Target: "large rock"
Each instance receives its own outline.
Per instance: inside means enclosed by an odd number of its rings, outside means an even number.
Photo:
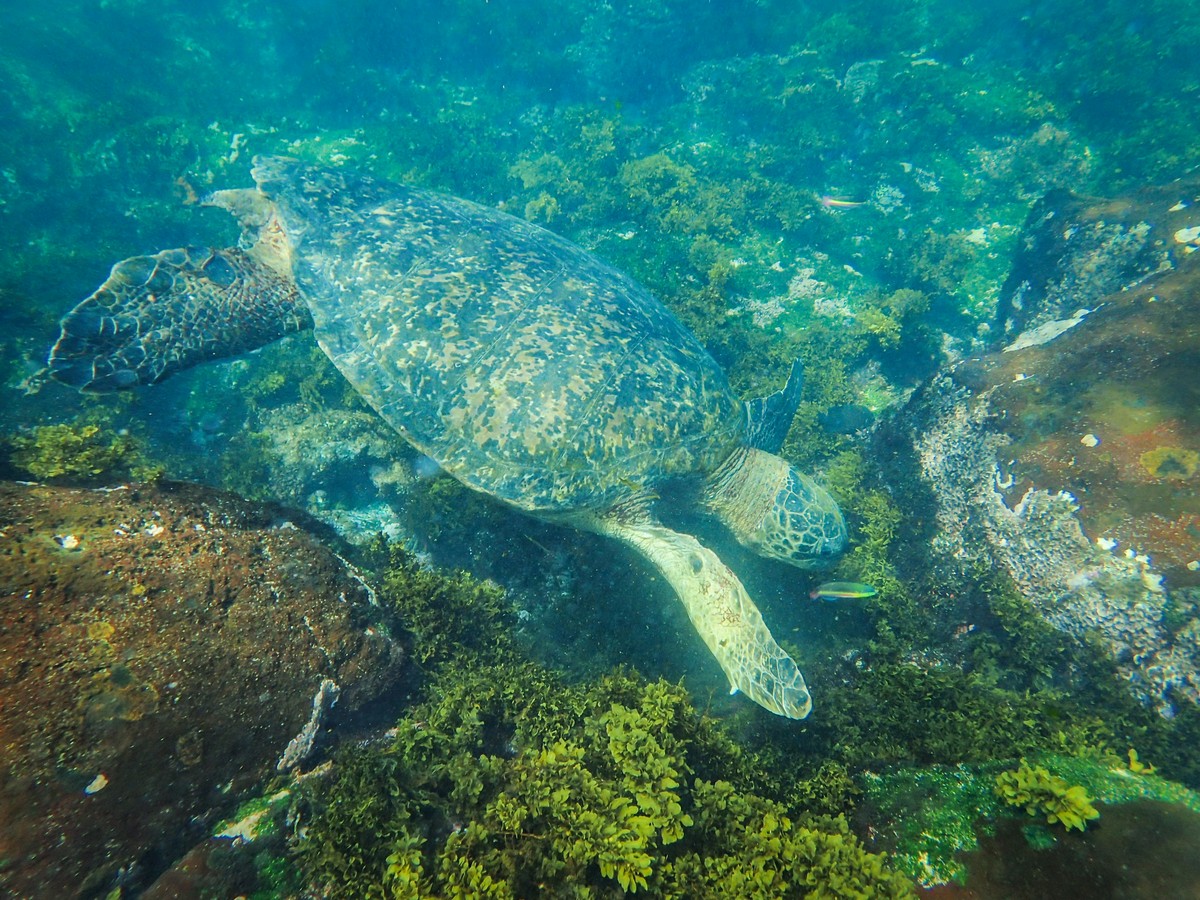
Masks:
[[[1002,345],[985,357],[963,361],[921,390],[884,439],[904,443],[919,461],[920,477],[935,499],[937,527],[932,549],[944,560],[983,560],[1003,567],[1046,618],[1069,633],[1100,635],[1119,660],[1136,694],[1169,715],[1176,700],[1200,701],[1200,609],[1200,386],[1200,181],[1149,190],[1118,200],[1085,200],[1060,191],[1035,207],[1001,307]]]
[[[344,561],[278,509],[191,485],[129,486],[112,490],[81,490],[4,482],[0,487],[0,822],[0,893],[13,896],[89,896],[106,889],[118,876],[133,884],[171,861],[247,788],[304,757],[336,698],[339,713],[358,707],[393,683],[401,664],[400,650],[374,623],[371,591]]]
[[[1053,191],[1035,205],[1027,220],[1019,251],[1001,295],[997,317],[1006,341],[1051,321],[1070,319],[1079,309],[1091,307],[1156,274],[1170,272],[1188,259],[1187,242],[1174,240],[1176,233],[1198,223],[1196,195],[1200,180],[1145,189],[1130,196],[1112,199],[1080,197],[1064,190]]]

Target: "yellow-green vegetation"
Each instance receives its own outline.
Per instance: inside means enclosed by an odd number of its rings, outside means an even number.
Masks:
[[[508,174],[521,182],[523,190],[516,199],[515,209],[523,209],[526,218],[550,224],[559,229],[594,225],[608,217],[617,199],[612,187],[620,159],[627,156],[633,129],[597,110],[584,106],[565,107],[549,125],[549,133],[544,136],[543,145],[554,149],[526,153],[510,166]]]
[[[282,371],[270,370],[248,381],[242,389],[242,396],[251,402],[259,402],[281,390],[288,382],[287,377]]]
[[[844,897],[911,897],[911,885],[889,869],[883,856],[866,852],[840,817],[804,825],[789,817],[779,804],[751,794],[737,792],[730,783],[696,781],[694,787],[696,825],[693,832],[702,844],[698,852],[690,852],[667,867],[672,883],[664,891],[665,896],[774,898],[785,897],[823,898]]]
[[[39,479],[72,478],[94,478],[129,474],[134,469],[151,476],[155,475],[154,469],[147,467],[141,454],[139,441],[127,433],[111,433],[96,425],[56,424],[36,427],[29,433],[11,438],[13,452],[11,458],[12,464]]]
[[[902,519],[902,513],[885,491],[878,490],[867,490],[855,498],[856,502],[852,512],[858,518],[857,538],[842,570],[857,580],[882,588],[886,584],[897,581],[895,571],[889,560],[889,552],[896,538]]]
[[[1065,779],[1051,774],[1044,766],[1032,766],[1023,758],[1018,768],[1000,773],[995,780],[995,792],[1007,805],[1023,807],[1030,816],[1044,815],[1048,824],[1061,824],[1068,830],[1075,829],[1083,831],[1088,822],[1099,817],[1099,813],[1091,804],[1091,799],[1081,785],[1070,785]]]
[[[883,857],[867,852],[840,817],[806,813],[758,795],[747,785],[770,780],[713,720],[695,711],[683,687],[619,672],[589,684],[568,686],[547,669],[523,659],[511,631],[511,613],[501,592],[461,575],[448,579],[421,568],[394,549],[381,597],[415,619],[416,654],[430,669],[422,700],[400,721],[387,744],[349,748],[337,756],[332,774],[305,787],[306,835],[297,850],[308,878],[334,897],[602,897],[634,892],[652,897],[902,897],[910,894],[908,881],[890,870]],[[835,766],[831,778],[845,780],[846,772]]]
[[[736,787],[734,781],[695,776],[693,759],[710,768],[722,757],[720,744],[678,686],[617,675],[584,688],[567,688],[531,668],[501,666],[464,675],[470,691],[443,693],[459,676],[439,677],[435,696],[404,719],[391,746],[342,753],[330,780],[309,791],[310,821],[300,853],[309,876],[335,896],[451,897],[456,896],[619,896],[623,891],[674,897],[908,897],[908,881],[889,870],[883,857],[865,851],[841,818],[798,819],[780,804]]]
[[[886,645],[877,649],[870,664],[847,674],[844,684],[831,684],[813,714],[813,752],[824,752],[855,770],[879,760],[913,760],[921,764],[982,762],[1000,755],[1028,753],[1050,741],[1053,725],[1047,724],[1049,702],[1041,696],[1025,697],[987,684],[956,667],[945,665],[918,665],[906,659],[881,635],[877,642]]]
[[[877,341],[880,349],[892,349],[899,345],[905,328],[930,309],[930,297],[924,292],[908,289],[902,289],[874,300],[857,315],[857,324]]]
[[[597,865],[601,879],[613,879],[625,890],[645,889],[662,849],[680,839],[693,819],[682,808],[680,794],[682,773],[677,738],[669,729],[670,720],[652,720],[653,706],[672,714],[675,703],[660,704],[670,687],[661,683],[648,687],[642,708],[632,709],[614,702],[606,712],[592,711],[583,721],[582,735],[576,733],[539,750],[524,750],[506,769],[502,791],[482,809],[474,830],[462,832],[442,851],[450,858],[464,856],[479,862],[495,878],[507,880],[515,889],[524,878],[580,884],[589,881],[588,870]],[[512,857],[506,859],[509,844],[531,840],[514,872]],[[453,882],[449,886],[471,891],[473,885]]]
[[[1133,748],[1129,748],[1127,752],[1128,766],[1129,771],[1135,774],[1141,775],[1146,774],[1155,774],[1156,768],[1154,765],[1141,761],[1137,750]]]
[[[971,862],[968,854],[979,847],[979,837],[997,835],[999,821],[1009,815],[1009,800],[1018,790],[1007,783],[1015,772],[1039,768],[1050,776],[1023,775],[1023,780],[1039,783],[1058,777],[1060,791],[1069,791],[1072,785],[1108,806],[1151,800],[1200,813],[1200,794],[1150,773],[1132,773],[1124,756],[1095,749],[1076,755],[1033,753],[1016,770],[997,763],[893,769],[863,777],[868,802],[890,826],[884,847],[892,852],[892,864],[927,886],[964,880]],[[1045,849],[1066,838],[1066,822],[1061,829],[1042,821],[1034,823],[1015,813],[1028,823],[1020,831],[1034,849]],[[1002,790],[996,789],[1000,778],[1008,785]],[[1046,815],[1036,807],[1033,815]]]
[[[277,459],[273,452],[269,438],[265,433],[252,431],[239,431],[233,435],[226,452],[221,455],[221,484],[247,498],[257,500],[273,500],[270,491],[270,472]]]
[[[441,473],[431,479],[420,481],[413,485],[409,492],[405,513],[414,530],[434,544],[447,538],[451,539],[465,531],[490,531],[499,537],[512,531],[503,527],[502,517],[509,512],[491,498],[467,487],[449,475]]]
[[[826,469],[826,483],[846,515],[851,529],[851,550],[830,575],[829,579],[859,582],[872,586],[877,592],[867,601],[871,607],[880,611],[886,610],[888,618],[903,624],[907,620],[915,622],[923,618],[916,601],[899,575],[891,557],[904,517],[900,508],[886,491],[867,486],[867,462],[858,450],[845,450],[834,456]]]
[[[1200,453],[1194,450],[1169,446],[1163,446],[1143,453],[1139,460],[1142,466],[1153,478],[1183,480],[1191,478],[1200,467]]]
[[[482,582],[463,572],[444,574],[421,566],[414,557],[396,544],[386,548],[389,561],[383,579],[383,590],[401,621],[415,636],[413,655],[421,663],[435,666],[455,658],[464,661],[473,656],[497,662],[517,654],[512,634],[516,624],[516,616],[503,591],[492,582]]]
[[[303,335],[296,340],[283,342],[267,347],[252,362],[243,362],[237,371],[236,380],[237,392],[235,398],[245,402],[252,408],[273,406],[300,401],[314,409],[330,407],[359,409],[366,408],[357,393],[352,390],[323,351],[311,341],[311,336]]]

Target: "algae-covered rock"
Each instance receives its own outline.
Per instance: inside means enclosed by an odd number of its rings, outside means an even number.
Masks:
[[[102,891],[122,868],[129,884],[168,861],[196,837],[194,825],[220,813],[285,759],[299,759],[318,735],[334,695],[340,712],[357,708],[387,687],[397,675],[402,655],[385,631],[373,626],[372,593],[347,565],[278,507],[256,505],[205,488],[176,484],[85,490],[0,483],[0,771],[0,892],[16,896],[76,896]]]
[[[1009,770],[1004,763],[891,769],[862,776],[872,825],[880,849],[889,851],[894,866],[927,887],[951,884],[962,886],[971,897],[1000,897],[1022,900],[1052,896],[1109,897],[1194,897],[1196,881],[1194,854],[1180,851],[1200,836],[1200,794],[1155,775],[1130,750],[1128,761],[1115,754],[1076,756],[1037,754]],[[1040,822],[1026,815],[1031,805]]]
[[[1170,716],[1180,701],[1200,702],[1200,629],[1195,598],[1200,579],[1200,494],[1195,489],[1194,455],[1200,447],[1200,304],[1200,258],[1186,239],[1188,226],[1200,222],[1198,207],[1180,200],[1198,195],[1195,181],[1156,188],[1114,200],[1084,200],[1062,192],[1050,195],[1033,211],[1008,284],[998,327],[1004,338],[991,354],[964,361],[930,381],[881,439],[883,447],[906,444],[906,458],[916,457],[922,485],[932,499],[930,548],[949,570],[969,561],[1005,572],[1034,609],[1057,628],[1079,638],[1097,637],[1117,662],[1136,696]]]

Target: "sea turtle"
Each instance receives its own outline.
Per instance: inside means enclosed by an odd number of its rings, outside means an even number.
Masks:
[[[745,545],[760,554],[798,565],[839,555],[847,538],[839,507],[824,490],[776,456],[799,400],[801,373],[797,364],[782,391],[747,403],[735,397],[720,366],[662,304],[634,281],[563,238],[493,208],[336,169],[315,168],[289,158],[256,158],[253,188],[217,191],[204,202],[233,212],[244,229],[238,248],[174,249],[119,261],[103,285],[67,315],[47,365],[50,376],[85,391],[110,391],[154,383],[204,360],[233,356],[311,326],[323,350],[363,398],[405,439],[463,483],[537,516],[618,538],[649,559],[672,586],[732,685],[775,714],[802,719],[811,709],[811,696],[794,661],[778,646],[737,576],[693,536],[664,527],[652,510],[668,484],[712,512]]]

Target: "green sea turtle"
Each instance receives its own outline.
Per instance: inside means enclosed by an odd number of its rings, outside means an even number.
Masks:
[[[235,214],[244,230],[238,248],[168,250],[119,262],[103,285],[66,316],[47,366],[52,377],[85,391],[108,391],[155,383],[193,364],[239,354],[310,326],[332,362],[383,419],[459,481],[537,516],[618,538],[649,559],[672,586],[732,685],[775,714],[802,719],[811,709],[811,696],[794,661],[779,647],[737,576],[693,536],[666,528],[652,512],[660,490],[671,484],[716,515],[747,548],[797,566],[839,554],[847,538],[839,507],[824,490],[775,455],[796,409],[801,381],[798,365],[781,392],[744,403],[733,394],[720,367],[689,332],[644,288],[575,245],[525,221],[466,201],[284,158],[255,159],[253,188],[218,191],[205,201]]]

